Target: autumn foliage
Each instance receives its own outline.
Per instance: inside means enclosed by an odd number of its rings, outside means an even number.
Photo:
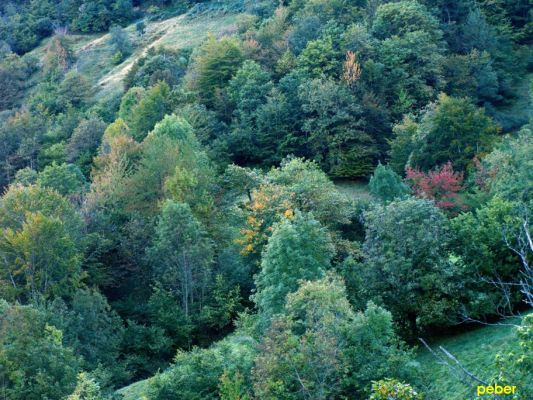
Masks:
[[[436,205],[440,208],[451,213],[456,213],[466,208],[463,203],[461,194],[464,176],[462,172],[454,172],[452,163],[449,162],[441,167],[427,173],[408,167],[406,171],[406,180],[412,188],[414,194],[418,197],[427,198],[435,201]]]

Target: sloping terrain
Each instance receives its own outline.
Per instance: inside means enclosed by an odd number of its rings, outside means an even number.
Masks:
[[[470,371],[480,377],[484,378],[492,376],[496,353],[511,351],[516,344],[514,328],[510,326],[485,326],[461,334],[435,339],[428,339],[429,344],[436,352],[440,345],[450,352]],[[427,386],[420,388],[428,394],[428,399],[464,400],[475,397],[475,387],[464,384],[461,380],[452,373],[449,368],[443,365],[424,347],[419,349],[417,359],[426,378]],[[132,384],[117,391],[126,400],[148,400],[147,391],[150,378]]]
[[[96,35],[82,35],[74,34],[68,36],[76,61],[75,68],[84,75],[97,87],[97,98],[105,97],[122,89],[122,80],[137,59],[141,57],[151,48],[163,46],[173,49],[181,49],[194,47],[201,43],[208,34],[220,35],[233,29],[237,14],[208,13],[195,16],[182,15],[159,21],[145,21],[146,26],[144,35],[136,34],[135,23],[125,28],[134,47],[133,53],[121,63],[113,66],[112,59],[114,51],[109,41],[110,34]],[[46,40],[30,54],[39,58],[43,57],[46,46],[49,40]]]
[[[183,15],[162,21],[148,23],[145,34],[141,37],[136,34],[134,25],[125,28],[136,48],[133,54],[122,63],[108,70],[102,75],[98,77],[98,71],[92,66],[90,61],[99,57],[92,57],[100,52],[108,50],[108,34],[88,44],[81,51],[79,59],[86,67],[79,70],[98,78],[97,83],[104,92],[108,92],[120,86],[122,80],[138,58],[142,57],[151,48],[156,48],[162,46],[174,49],[192,48],[201,43],[208,34],[218,35],[231,28],[235,21],[235,15],[212,16],[206,15],[194,18]],[[108,64],[110,57],[102,57]]]
[[[517,344],[514,327],[502,325],[500,326],[485,326],[464,333],[437,339],[429,339],[428,343],[437,354],[440,345],[452,354],[473,374],[483,379],[487,379],[494,374],[496,354],[512,351]],[[417,360],[421,365],[428,386],[422,389],[428,394],[430,399],[464,400],[475,397],[475,384],[471,383],[467,384],[463,383],[459,377],[455,376],[449,368],[443,364],[425,348],[421,347],[419,350]]]
[[[122,395],[124,400],[149,400],[146,394],[147,387],[149,382],[149,378],[145,380],[139,381],[117,391],[117,393]]]

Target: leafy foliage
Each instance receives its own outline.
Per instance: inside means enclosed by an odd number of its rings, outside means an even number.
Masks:
[[[410,191],[408,187],[394,171],[388,167],[378,164],[369,182],[369,188],[372,195],[385,202],[388,202],[405,197],[409,194]]]
[[[465,208],[462,204],[462,200],[459,193],[462,189],[463,177],[463,173],[458,173],[454,172],[451,162],[449,162],[440,168],[426,174],[418,170],[407,168],[406,173],[406,179],[410,184],[416,196],[433,200],[437,206],[449,212],[453,213]]]
[[[415,149],[412,154],[409,162],[411,166],[427,170],[451,161],[457,171],[465,171],[472,162],[475,155],[486,153],[490,151],[495,140],[498,129],[489,117],[485,115],[484,111],[475,107],[468,99],[456,99],[441,94],[435,107],[428,109],[422,118],[414,140]]]
[[[422,396],[407,384],[405,384],[393,379],[388,379],[382,380],[372,383],[372,387],[373,392],[369,400],[386,400],[390,399],[405,400],[413,400],[422,399]]]
[[[457,310],[458,295],[461,283],[456,281],[454,276],[458,273],[448,261],[446,251],[449,241],[449,235],[446,218],[429,200],[405,199],[392,202],[386,206],[377,205],[365,213],[366,237],[364,247],[365,260],[362,270],[362,279],[365,283],[363,293],[372,298],[380,299],[394,315],[398,324],[413,332],[433,324],[447,325],[454,322],[453,309]]]
[[[524,296],[515,280],[522,276],[531,210],[531,129],[527,80],[532,28],[528,1],[416,0],[319,0],[206,2],[177,0],[23,0],[0,3],[0,295],[0,368],[0,393],[10,399],[105,399],[119,386],[157,374],[142,384],[146,391],[133,396],[162,399],[239,399],[420,398],[419,388],[428,389],[427,398],[438,397],[403,340],[455,330],[461,321],[488,321],[518,311]],[[515,352],[497,357],[497,380],[517,381],[528,391],[529,318],[524,318],[514,342]],[[221,23],[226,27],[217,34],[202,35]],[[192,22],[198,31],[185,31]]]
[[[260,311],[265,315],[270,316],[278,313],[282,310],[287,294],[297,290],[298,280],[314,280],[320,278],[329,267],[333,254],[333,248],[330,237],[317,221],[296,211],[293,218],[292,215],[275,227],[266,247],[262,259],[261,270],[256,279],[257,292],[254,299]]]
[[[11,399],[24,399],[35,400],[45,398],[62,398],[72,392],[76,384],[76,377],[79,367],[79,360],[70,349],[63,347],[62,338],[62,332],[53,326],[47,324],[42,313],[30,306],[10,305],[0,299],[0,360],[2,367],[0,374],[2,381],[2,391]]]
[[[370,379],[376,379],[382,374],[396,374],[408,358],[399,347],[392,329],[391,314],[369,302],[365,313],[354,313],[346,298],[345,288],[340,280],[333,276],[328,276],[315,282],[303,281],[296,292],[289,295],[285,313],[274,319],[260,350],[253,373],[254,392],[263,398],[280,398],[297,399],[310,397],[319,399],[345,395],[362,395]],[[362,348],[373,348],[372,359],[358,350]]]

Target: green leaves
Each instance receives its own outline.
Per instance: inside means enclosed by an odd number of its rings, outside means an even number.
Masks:
[[[0,369],[0,380],[2,384],[2,392],[13,400],[41,400],[45,398],[54,399],[63,398],[72,392],[76,383],[76,378],[80,365],[80,361],[70,349],[63,347],[61,331],[46,323],[43,313],[30,306],[11,305],[6,308],[0,308]]]
[[[404,351],[394,332],[391,314],[372,303],[368,304],[365,312],[355,313],[347,299],[344,284],[337,276],[330,274],[321,279],[312,281],[300,281],[300,287],[293,293],[288,295],[288,299],[282,314],[275,316],[263,340],[252,375],[255,395],[265,399],[303,399],[307,398],[320,399],[339,398],[345,396],[351,398],[363,398],[371,381],[386,376],[408,376],[406,365],[409,360],[409,353]]]
[[[297,289],[299,280],[312,280],[319,279],[330,266],[331,260],[334,254],[334,249],[328,232],[311,216],[305,216],[297,210],[294,217],[285,219],[276,226],[263,254],[261,265],[261,270],[256,279],[257,294],[253,297],[260,311],[266,319],[281,311],[286,300],[286,296]]]
[[[217,40],[214,36],[210,35],[205,43],[199,49],[193,60],[191,67],[195,72],[193,76],[189,76],[189,85],[198,92],[201,102],[210,107],[215,107],[219,90],[224,88],[241,65],[244,59],[240,45],[236,39],[227,37]]]
[[[45,299],[70,296],[84,278],[81,267],[83,245],[81,231],[81,220],[69,203],[54,191],[36,186],[28,187],[12,187],[0,201],[0,228],[2,232],[0,239],[0,294],[11,300],[17,299],[22,302],[35,301],[43,295]]]
[[[409,162],[411,166],[420,168],[424,170],[428,170],[451,161],[456,171],[464,171],[473,164],[474,156],[486,153],[491,150],[496,140],[500,128],[485,114],[485,110],[477,107],[467,98],[453,98],[441,93],[437,103],[425,112],[418,127],[417,134],[414,138],[414,149]]]
[[[152,265],[155,282],[181,299],[181,306],[186,318],[193,312],[193,307],[201,306],[201,298],[206,288],[210,274],[210,264],[212,260],[212,251],[211,244],[198,220],[194,217],[189,206],[185,204],[168,201],[164,206],[155,232],[156,236],[153,245],[148,251],[148,259]]]
[[[387,166],[384,166],[379,163],[374,172],[370,180],[369,185],[370,193],[376,198],[384,202],[389,202],[398,199],[405,198],[410,192],[409,187],[401,180],[400,176]]]
[[[49,298],[69,296],[75,288],[79,285],[83,275],[80,270],[81,256],[76,245],[69,236],[62,222],[55,218],[50,218],[38,213],[27,213],[21,229],[17,231],[8,228],[3,230],[3,236],[0,242],[0,253],[3,257],[0,263],[1,278],[5,287],[9,287],[9,291],[1,294],[10,299],[37,301],[40,297]]]
[[[446,260],[449,241],[449,235],[446,218],[431,201],[410,199],[394,201],[384,206],[377,205],[364,214],[366,233],[364,248],[365,263],[361,272],[366,295],[372,299],[381,299],[385,305],[393,314],[397,323],[409,332],[414,333],[421,327],[433,324],[446,324],[454,320],[453,310],[457,310],[457,292],[462,282],[456,281],[458,287],[447,285],[454,282],[452,278],[445,273],[449,268]]]

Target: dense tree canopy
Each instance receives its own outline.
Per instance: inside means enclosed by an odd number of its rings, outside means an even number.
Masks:
[[[0,2],[0,397],[4,400],[110,400],[129,393],[140,398],[163,400],[340,399],[440,399],[455,395],[434,387],[438,380],[414,346],[417,338],[436,339],[514,315],[502,352],[477,366],[484,380],[520,386],[519,398],[531,399],[531,318],[521,312],[532,304],[531,237],[533,164],[531,100],[532,8],[529,0],[259,0],[24,0]],[[500,346],[481,338],[475,351]],[[122,392],[116,390],[139,380],[144,381]],[[472,385],[456,382],[469,393]]]

